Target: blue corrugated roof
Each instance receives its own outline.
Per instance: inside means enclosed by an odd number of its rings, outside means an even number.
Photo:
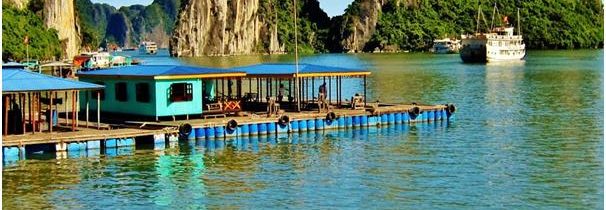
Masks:
[[[37,73],[25,70],[13,69],[2,69],[2,92],[17,92],[40,91],[67,90],[99,89],[105,88],[104,86],[95,84],[65,79]]]
[[[112,69],[98,70],[83,72],[78,73],[79,76],[83,75],[106,76],[157,76],[180,75],[191,75],[212,74],[231,73],[235,73],[232,71],[228,71],[224,69],[215,68],[197,67],[188,66],[172,65],[141,65],[139,66],[132,66],[113,68]]]
[[[296,72],[295,64],[283,63],[264,63],[260,64],[238,67],[232,68],[232,70],[241,71],[245,72],[249,75],[276,75],[295,74]],[[299,74],[318,73],[334,73],[357,72],[366,72],[368,71],[355,69],[337,67],[327,66],[308,64],[299,64]]]

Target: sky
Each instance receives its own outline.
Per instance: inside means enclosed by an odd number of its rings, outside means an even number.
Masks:
[[[353,0],[319,0],[321,8],[331,17],[343,14],[344,11],[347,7]],[[96,0],[92,0],[92,2],[97,3],[106,3],[115,7],[118,8],[122,6],[127,6],[135,4],[148,5],[154,0]]]

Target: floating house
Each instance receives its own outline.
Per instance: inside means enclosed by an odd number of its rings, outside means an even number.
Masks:
[[[2,74],[3,116],[3,135],[25,133],[27,128],[33,132],[42,131],[41,123],[49,123],[48,129],[52,132],[53,126],[56,125],[56,118],[60,103],[66,106],[64,110],[67,110],[67,103],[68,98],[72,100],[71,105],[74,106],[77,97],[76,92],[82,92],[95,91],[105,88],[101,85],[93,84],[55,77],[37,73],[25,69],[7,68],[3,67]],[[72,124],[71,125],[73,131],[77,125],[77,107],[71,107]],[[66,98],[58,99],[58,93],[65,93]],[[41,119],[46,115],[46,122]],[[69,115],[66,112],[66,120]],[[52,122],[48,119],[55,119]],[[53,113],[51,118],[50,113]]]
[[[245,72],[231,71],[222,69],[171,65],[151,65],[147,66],[132,66],[102,70],[83,72],[77,74],[80,80],[106,86],[105,90],[98,94],[91,94],[81,95],[81,107],[93,99],[100,98],[100,107],[104,112],[153,117],[157,118],[173,116],[185,116],[202,114],[204,105],[203,98],[214,98],[217,93],[215,87],[218,79],[227,79],[240,78],[245,76]],[[91,107],[96,107],[93,103]]]

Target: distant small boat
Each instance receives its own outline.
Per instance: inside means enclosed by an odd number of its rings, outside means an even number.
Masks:
[[[122,51],[134,51],[137,49],[135,48],[122,48]]]
[[[109,53],[105,52],[94,52],[90,53],[83,53],[79,56],[74,57],[74,65],[76,66],[80,66],[86,69],[90,69],[109,68],[111,65],[112,56]]]
[[[461,45],[459,40],[453,39],[455,40],[453,40],[449,38],[445,38],[445,39],[434,40],[434,44],[431,50],[433,53],[440,54],[454,53],[458,53],[459,50]]]
[[[139,52],[142,54],[150,54],[152,55],[157,53],[158,49],[157,45],[155,42],[151,41],[144,41],[140,44],[139,48]]]
[[[27,66],[25,67],[30,70],[37,70],[39,67],[39,61],[34,59],[29,59],[31,60],[25,60],[20,63]]]

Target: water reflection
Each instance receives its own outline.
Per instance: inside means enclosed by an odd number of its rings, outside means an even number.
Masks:
[[[299,133],[286,137],[271,138],[266,136],[236,139],[225,142],[210,140],[186,141],[162,148],[112,150],[86,156],[38,159],[34,157],[3,168],[3,208],[16,209],[26,206],[33,208],[91,208],[96,207],[151,208],[302,208],[332,207],[339,208],[420,208],[424,209],[501,208],[600,208],[603,204],[603,130],[603,51],[532,52],[523,66],[463,65],[456,55],[437,56],[424,54],[353,55],[365,65],[372,66],[373,76],[369,81],[373,98],[393,102],[457,103],[457,121],[450,123],[419,124]],[[220,59],[239,61],[234,57]]]

